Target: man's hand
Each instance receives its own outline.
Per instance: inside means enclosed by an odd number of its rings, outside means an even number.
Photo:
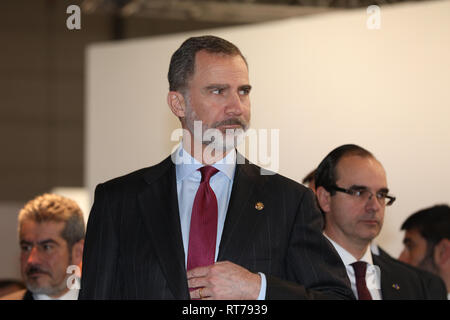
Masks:
[[[257,300],[261,285],[261,278],[259,274],[252,273],[244,268],[228,261],[217,262],[211,266],[199,267],[192,269],[187,272],[188,284],[189,288],[195,288],[190,293],[191,299],[220,300]]]

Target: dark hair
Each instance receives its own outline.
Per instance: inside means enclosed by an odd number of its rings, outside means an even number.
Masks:
[[[187,84],[191,76],[193,75],[195,67],[195,61],[196,53],[202,50],[204,50],[210,53],[222,54],[231,56],[240,55],[246,64],[248,63],[240,51],[235,45],[228,41],[218,37],[209,35],[206,36],[192,37],[184,41],[180,47],[174,53],[171,58],[168,74],[169,88],[170,91],[177,91],[182,92],[187,88]]]
[[[336,169],[339,160],[345,156],[354,155],[364,157],[370,157],[374,158],[373,154],[361,147],[353,144],[347,144],[336,148],[329,153],[321,162],[316,170],[314,177],[316,189],[320,186],[324,187],[331,195],[335,195],[335,191],[331,187],[335,186],[337,179],[338,179]]]
[[[443,239],[450,239],[450,206],[442,204],[423,209],[413,214],[407,218],[401,226],[401,230],[406,230],[417,229],[422,236],[430,245],[435,245]]]

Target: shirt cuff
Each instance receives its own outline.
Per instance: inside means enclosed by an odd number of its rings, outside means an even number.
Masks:
[[[259,300],[265,300],[266,294],[267,283],[266,278],[264,273],[258,272],[261,278],[261,286],[258,298],[256,299]]]

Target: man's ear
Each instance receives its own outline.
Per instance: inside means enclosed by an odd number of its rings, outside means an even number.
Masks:
[[[82,260],[83,256],[84,240],[85,239],[83,239],[79,241],[72,246],[72,264],[77,265],[81,267]]]
[[[317,188],[316,189],[316,194],[320,208],[326,213],[330,211],[330,204],[331,196],[330,194],[324,187],[320,186]]]
[[[176,91],[170,91],[168,94],[167,98],[167,102],[169,107],[174,114],[175,115],[179,118],[184,118],[185,116],[185,102],[184,97],[180,92]]]
[[[435,246],[434,251],[434,260],[439,269],[448,269],[450,266],[450,240],[444,238]]]

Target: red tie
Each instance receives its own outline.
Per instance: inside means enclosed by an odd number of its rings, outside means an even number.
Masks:
[[[358,261],[356,262],[351,264],[354,269],[355,273],[357,291],[358,295],[358,300],[372,300],[372,298],[366,284],[366,271],[367,263],[362,261]]]
[[[200,184],[194,200],[191,218],[190,227],[187,266],[187,271],[196,267],[214,264],[217,232],[218,210],[216,197],[209,183],[211,177],[219,171],[211,166],[205,166],[199,169],[202,175]]]

